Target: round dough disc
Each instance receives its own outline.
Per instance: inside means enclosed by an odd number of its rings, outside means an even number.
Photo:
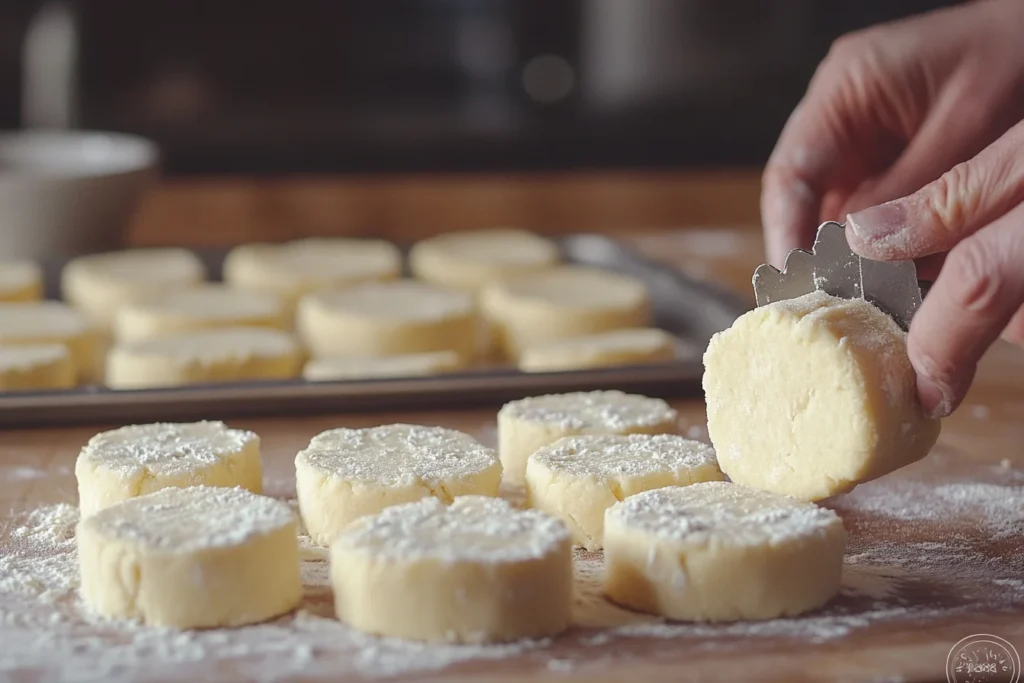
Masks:
[[[119,502],[166,488],[200,485],[227,487],[239,486],[257,493],[262,492],[262,475],[259,436],[250,431],[231,429],[222,422],[198,422],[194,423],[159,423],[128,426],[97,434],[90,439],[80,453],[76,462],[75,472],[78,485],[80,510],[84,516]]]
[[[292,378],[297,376],[301,367],[302,357],[297,342],[286,332],[264,328],[239,327],[186,332],[115,346],[107,356],[106,385],[116,389],[130,389]]]
[[[295,609],[302,597],[296,517],[287,504],[237,488],[196,487],[167,489],[119,503],[82,520],[77,527],[77,539],[81,570],[81,595],[86,604],[103,616],[141,620],[147,625],[186,629],[237,626],[264,621]]]
[[[417,243],[410,252],[410,268],[416,277],[425,281],[474,292],[495,279],[552,267],[561,260],[556,243],[526,231],[513,229],[491,229],[475,231],[446,233]]]
[[[481,297],[482,312],[494,329],[498,348],[510,358],[517,358],[524,349],[531,346],[603,331],[648,325],[651,317],[648,291],[643,282],[626,276],[592,268],[576,266],[563,266],[540,272],[511,278],[490,284],[483,291]]]
[[[499,451],[505,478],[513,483],[523,483],[528,459],[535,451],[564,437],[585,434],[629,434],[638,433],[653,434],[674,433],[677,428],[677,413],[663,400],[628,394],[618,391],[596,391],[546,395],[527,398],[511,402],[502,407],[497,416]]]
[[[41,267],[33,261],[2,261],[0,265],[0,301],[9,302],[24,302],[37,301],[43,297],[43,275]]]
[[[232,289],[216,283],[188,289],[163,293],[122,307],[115,317],[115,335],[119,342],[133,342],[191,330],[232,327],[264,327],[283,330],[288,328],[290,322],[283,303],[278,296],[270,293]]]
[[[839,591],[846,537],[841,519],[832,511],[788,497],[723,482],[706,482],[690,486],[662,488],[638,494],[612,506],[606,511],[604,545],[606,574],[605,591],[611,599],[627,607],[680,620],[713,621],[757,620],[796,615],[823,605]]]
[[[811,501],[824,499],[925,457],[938,438],[941,422],[924,417],[918,401],[915,374],[906,353],[906,335],[888,315],[864,300],[844,300],[817,291],[796,299],[776,302],[745,313],[729,329],[714,336],[705,354],[703,385],[707,402],[709,435],[724,471],[734,482]]]
[[[384,357],[335,357],[309,360],[306,364],[303,371],[304,378],[310,381],[325,381],[429,376],[457,371],[465,367],[461,357],[453,351],[438,351],[432,352]]]
[[[85,316],[64,304],[52,301],[24,303],[0,303],[0,346],[24,346],[46,344],[60,344],[67,347],[74,365],[76,376],[80,379],[90,376],[92,368],[96,362],[98,339]]]
[[[314,357],[347,356],[388,356],[449,350],[454,351],[467,361],[474,357],[478,348],[474,301],[470,294],[409,280],[366,284],[345,289],[306,295],[299,304],[296,327]]]
[[[357,518],[374,514],[390,506],[432,496],[448,504],[457,496],[475,494],[497,497],[501,478],[501,466],[492,449],[485,447],[468,435],[449,429],[402,424],[396,424],[364,429],[334,429],[323,432],[314,437],[306,449],[298,453],[295,461],[297,498],[301,515],[311,539],[321,545],[328,545],[340,530]]]
[[[529,457],[526,470],[526,493],[529,506],[559,517],[572,532],[574,543],[592,551],[602,549],[605,510],[617,502],[643,491],[670,486],[685,486],[698,482],[723,480],[713,449],[708,445],[675,435],[630,434],[626,435],[588,435],[567,437],[539,449]]]
[[[65,345],[58,344],[45,344],[30,346],[0,347],[0,391],[19,391],[68,389],[74,387],[76,378],[75,366]]]
[[[402,258],[398,248],[384,240],[339,238],[309,238],[282,244],[250,244],[237,247],[227,255],[223,268],[225,282],[234,287],[270,292],[281,296],[290,308],[305,294],[320,290],[338,288],[371,281],[390,280],[401,276]]]
[[[112,328],[117,311],[124,305],[170,290],[187,288],[205,280],[205,269],[198,257],[188,250],[177,248],[158,248],[119,251],[79,257],[69,262],[63,269],[61,285],[64,299],[84,312],[94,323],[103,328]]]
[[[676,356],[676,337],[658,328],[630,328],[587,335],[526,347],[519,356],[518,367],[522,372],[554,372],[578,370],[590,368],[632,365],[670,361]]]
[[[428,641],[467,642],[496,642],[556,635],[568,626],[572,596],[572,560],[569,534],[559,521],[535,510],[517,511],[504,500],[475,496],[459,497],[448,508],[434,498],[390,508],[380,514],[360,520],[340,534],[332,544],[330,568],[338,618],[358,629],[380,635]]]

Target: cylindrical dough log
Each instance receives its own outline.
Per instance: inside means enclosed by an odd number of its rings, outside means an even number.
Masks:
[[[0,347],[0,391],[22,391],[68,389],[75,386],[76,375],[75,366],[66,346],[59,344],[45,344],[28,346]]]
[[[77,538],[81,570],[81,595],[86,604],[104,616],[141,620],[148,625],[186,629],[237,626],[264,621],[295,609],[302,597],[297,521],[288,504],[240,488],[195,487],[166,489],[109,507],[78,523]]]
[[[302,518],[312,540],[321,545],[328,545],[337,533],[356,518],[377,513],[389,506],[430,497],[449,503],[457,496],[476,494],[497,497],[501,478],[501,466],[493,450],[482,445],[466,434],[445,428],[402,424],[395,424],[363,429],[331,429],[315,436],[306,449],[298,453],[295,461],[297,498]]]
[[[402,268],[401,254],[393,244],[382,240],[341,238],[307,238],[283,244],[250,244],[237,247],[228,254],[223,265],[224,279],[230,286],[273,293],[282,297],[288,307],[292,308],[303,295],[316,291],[341,288],[365,282],[391,280],[400,276]]]
[[[448,233],[424,240],[413,246],[409,258],[410,268],[416,277],[425,281],[475,292],[491,281],[513,275],[545,269],[553,266],[560,261],[559,249],[554,242],[524,230],[498,228],[473,231]]]
[[[264,328],[247,328],[239,327],[185,332],[116,346],[107,354],[106,385],[118,389],[134,389],[259,380],[286,379],[297,377],[301,368],[302,355],[298,345],[292,336],[282,331]]]
[[[197,256],[188,250],[177,248],[156,248],[119,251],[79,257],[69,262],[63,269],[61,285],[64,299],[87,315],[94,324],[106,329],[112,328],[116,314],[120,307],[158,293],[191,287],[203,281],[206,277],[204,266]]]
[[[315,357],[345,356],[388,356],[449,350],[454,351],[467,361],[474,357],[478,348],[474,301],[470,294],[409,280],[366,284],[341,290],[320,292],[305,296],[300,302],[297,317],[297,327],[302,339]]]
[[[347,356],[312,359],[307,362],[303,370],[303,377],[310,381],[326,381],[429,376],[457,371],[465,366],[462,358],[453,351],[436,351],[432,352],[382,357],[363,357]]]
[[[239,486],[257,493],[262,492],[262,474],[259,436],[251,431],[228,428],[223,422],[199,422],[195,423],[159,423],[128,426],[94,435],[79,454],[75,468],[81,513],[85,516],[122,501],[166,488],[200,485],[227,487]]]
[[[262,327],[284,330],[291,326],[283,301],[276,295],[271,293],[233,289],[217,284],[210,284],[189,289],[162,293],[122,307],[117,313],[115,320],[115,334],[118,342],[133,342],[193,330],[232,327]]]
[[[808,500],[819,500],[852,489],[855,485],[881,476],[926,456],[938,438],[941,422],[924,417],[917,397],[915,373],[906,354],[906,335],[888,315],[864,300],[844,300],[817,292],[795,299],[776,302],[744,314],[730,328],[714,337],[705,353],[703,385],[707,401],[709,434],[724,472],[735,482]]]
[[[75,367],[76,376],[80,379],[88,377],[96,358],[98,338],[84,315],[62,303],[53,301],[23,303],[0,303],[0,346],[22,346],[46,344],[61,344],[67,347]]]
[[[603,332],[529,346],[523,349],[518,361],[518,367],[521,371],[535,373],[568,371],[592,368],[645,364],[672,360],[676,353],[676,337],[658,328],[629,328]]]
[[[640,433],[651,434],[674,433],[677,428],[677,413],[663,400],[628,394],[618,391],[596,391],[547,395],[527,398],[511,402],[501,408],[497,417],[499,451],[505,478],[512,483],[523,483],[528,459],[535,451],[564,437],[585,434],[625,434]]]
[[[839,591],[846,536],[842,521],[833,511],[788,497],[723,482],[706,482],[684,487],[667,487],[638,494],[608,508],[605,518],[605,592],[611,599],[627,607],[680,620],[711,621],[755,620],[797,615],[823,605]]]
[[[494,329],[498,348],[508,357],[517,359],[523,349],[530,346],[603,331],[648,325],[651,317],[650,300],[646,286],[639,280],[607,271],[578,266],[562,266],[541,272],[510,278],[488,285],[481,294],[481,310]]]
[[[586,435],[563,438],[536,451],[529,457],[526,470],[526,491],[528,505],[560,518],[572,532],[574,543],[592,551],[602,549],[605,510],[617,502],[643,491],[670,486],[686,486],[697,482],[723,480],[712,447],[675,435],[630,434],[626,435]]]
[[[0,262],[0,301],[11,302],[27,302],[40,300],[43,295],[43,273],[41,267],[34,261],[20,260],[18,261],[6,261]]]
[[[556,635],[568,626],[572,596],[572,561],[569,534],[559,521],[536,510],[519,511],[501,499],[469,496],[456,499],[448,508],[435,498],[389,508],[380,514],[360,520],[341,533],[331,545],[330,570],[338,618],[358,629],[380,635],[430,641],[465,642],[496,642]]]

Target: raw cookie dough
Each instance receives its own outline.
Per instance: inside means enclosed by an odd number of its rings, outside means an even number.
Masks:
[[[409,280],[365,284],[341,290],[320,292],[305,296],[300,302],[297,315],[297,327],[300,335],[314,357],[347,356],[388,356],[449,350],[454,351],[467,361],[475,356],[478,346],[474,302],[472,296],[466,293]]]
[[[612,600],[627,607],[680,620],[709,621],[757,620],[796,615],[822,606],[839,591],[846,537],[842,521],[833,511],[791,498],[723,482],[707,482],[685,487],[662,488],[634,495],[608,509],[605,518],[605,592]]]
[[[924,417],[917,396],[915,374],[907,356],[906,335],[889,316],[866,301],[839,299],[819,291],[795,299],[781,301],[746,312],[727,330],[716,335],[705,352],[703,385],[707,401],[709,434],[723,470],[734,482],[807,500],[819,500],[852,489],[855,485],[881,476],[925,457],[938,438],[941,422]]]
[[[79,257],[69,262],[63,269],[61,286],[64,300],[83,311],[97,326],[111,329],[117,312],[122,306],[159,293],[191,287],[205,280],[205,269],[197,256],[188,250],[177,248],[155,248],[112,252]]]
[[[686,486],[697,482],[723,480],[713,449],[708,445],[675,435],[630,434],[626,435],[584,435],[563,438],[534,452],[529,458],[526,469],[526,491],[528,505],[560,518],[572,532],[574,543],[592,551],[602,549],[605,510],[623,499],[644,491],[670,486]]]
[[[265,621],[297,608],[302,596],[296,517],[287,504],[240,488],[195,487],[166,489],[109,507],[81,521],[76,531],[81,572],[81,594],[85,603],[102,616],[142,620],[146,625],[187,629],[237,626]]]
[[[262,492],[262,475],[259,436],[250,431],[229,428],[222,422],[197,422],[193,423],[159,423],[128,426],[100,433],[92,437],[79,454],[75,469],[82,515],[86,516],[116,503],[167,488],[200,485],[223,487],[240,486],[256,493]]]
[[[437,351],[385,357],[338,357],[314,359],[307,362],[303,371],[304,378],[310,381],[354,380],[359,379],[410,377],[428,376],[457,371],[465,367],[461,357],[453,351]]]
[[[44,345],[0,347],[0,391],[19,391],[69,389],[75,386],[76,372],[67,347],[61,344],[42,344]]]
[[[627,394],[619,391],[596,391],[548,395],[526,398],[503,405],[497,416],[499,451],[505,478],[512,483],[523,483],[528,459],[535,451],[564,437],[585,434],[627,434],[638,433],[653,434],[674,433],[677,427],[677,413],[662,400]]]
[[[550,268],[561,260],[556,243],[529,232],[515,229],[490,229],[485,230],[446,233],[417,243],[410,252],[410,268],[416,277],[425,281],[475,292],[489,282],[507,276]]]
[[[662,330],[653,328],[631,328],[608,331],[525,347],[519,357],[518,368],[524,372],[558,372],[603,367],[644,364],[672,360],[675,356],[676,337]]]
[[[297,497],[302,518],[312,541],[327,546],[341,529],[357,518],[377,513],[390,506],[430,497],[449,503],[457,496],[473,494],[497,497],[501,478],[501,466],[493,450],[482,445],[468,435],[449,429],[402,424],[396,424],[364,429],[332,429],[316,435],[305,450],[299,452],[295,460]]]
[[[18,260],[0,262],[0,301],[9,302],[27,302],[40,300],[43,295],[43,275],[41,267],[33,261]]]
[[[572,558],[569,534],[559,521],[536,510],[518,511],[504,500],[477,496],[458,497],[448,508],[435,498],[393,507],[375,516],[361,519],[342,532],[331,545],[330,572],[338,618],[355,628],[375,634],[426,641],[463,642],[497,642],[556,635],[568,626],[572,599]]]
[[[481,294],[481,310],[494,329],[497,346],[507,357],[516,358],[526,347],[603,331],[648,325],[651,317],[649,294],[643,282],[620,274],[581,266],[562,266],[540,272],[510,278],[488,285]]]
[[[302,358],[298,343],[286,332],[264,328],[244,328],[240,327],[186,332],[115,346],[107,356],[106,385],[118,389],[134,389],[216,383],[295,378],[300,373]]]
[[[307,238],[283,244],[250,244],[237,247],[227,255],[223,268],[225,280],[230,286],[274,293],[282,297],[290,308],[305,294],[319,290],[340,288],[370,281],[390,280],[401,276],[402,260],[399,250],[389,242],[373,239],[327,238]]]
[[[291,325],[284,304],[278,296],[270,293],[229,288],[219,284],[210,284],[189,289],[162,293],[122,307],[115,317],[115,335],[119,342],[133,342],[191,330],[232,327],[265,327],[273,329],[286,329]]]
[[[0,347],[48,344],[61,344],[67,347],[79,379],[89,376],[92,367],[95,363],[98,338],[84,315],[64,304],[52,301],[22,303],[0,303]]]

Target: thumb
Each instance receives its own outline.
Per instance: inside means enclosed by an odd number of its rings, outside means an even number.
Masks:
[[[851,214],[847,217],[848,227],[847,236],[852,249],[863,257],[879,260],[907,260],[947,251],[962,240],[996,219],[1024,200],[1024,122],[1021,122],[972,159],[956,166],[914,194]]]

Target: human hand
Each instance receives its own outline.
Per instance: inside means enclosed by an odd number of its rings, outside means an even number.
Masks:
[[[761,204],[769,261],[781,268],[790,249],[810,247],[817,225],[857,210],[909,194],[984,149],[1024,115],[1024,3],[1019,0],[982,0],[876,27],[840,38],[818,69],[803,100],[791,116],[768,163],[764,177]]]

